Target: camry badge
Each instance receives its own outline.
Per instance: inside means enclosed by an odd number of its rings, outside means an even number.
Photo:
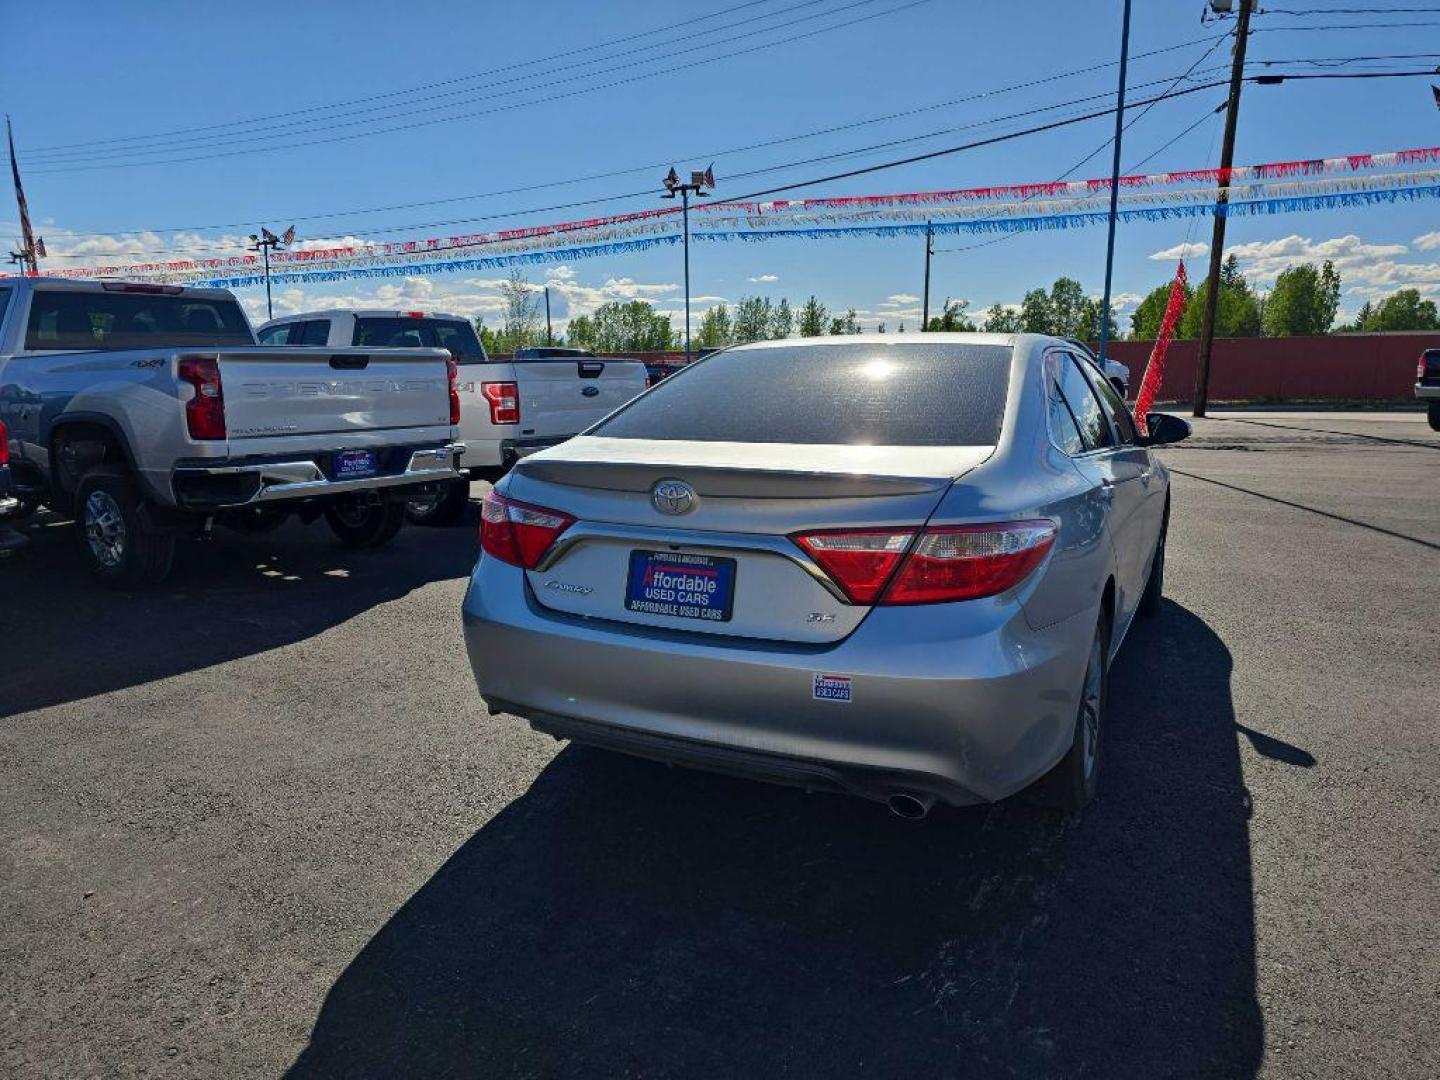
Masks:
[[[652,488],[651,499],[653,505],[659,512],[669,515],[681,515],[693,510],[699,499],[693,487],[684,481],[669,479],[665,479],[657,482]]]

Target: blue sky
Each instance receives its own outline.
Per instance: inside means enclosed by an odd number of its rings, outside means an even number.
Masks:
[[[734,7],[740,0],[709,0],[684,8],[627,0],[549,0],[545,3],[229,3],[157,0],[142,4],[0,0],[7,50],[0,76],[0,107],[12,114],[32,215],[54,254],[105,253],[191,247],[222,249],[262,223],[278,231],[298,218],[302,238],[440,236],[664,205],[652,196],[588,202],[657,185],[664,165],[703,167],[713,160],[722,196],[945,146],[1035,122],[1025,119],[968,128],[999,116],[1114,90],[1114,67],[747,153],[719,151],[935,104],[1113,60],[1118,52],[1119,0],[983,4],[944,0],[765,0],[690,26],[587,52],[571,51]],[[918,322],[923,240],[894,239],[697,246],[691,267],[696,309],[756,292],[799,302],[813,292],[832,309],[857,308],[867,326]],[[1331,255],[1344,275],[1343,312],[1406,285],[1440,299],[1440,205],[1422,202],[1231,221],[1228,238],[1259,285],[1295,261]],[[1440,144],[1440,116],[1424,78],[1246,86],[1235,160],[1242,163]],[[1097,295],[1103,282],[1104,230],[1028,234],[935,258],[931,306],[956,296],[979,310],[1067,273]],[[1110,121],[1102,119],[1014,142],[805,190],[804,195],[859,194],[1053,179],[1106,142]],[[1252,60],[1427,53],[1408,67],[1440,64],[1440,16],[1272,15],[1256,16]],[[644,298],[680,312],[680,250],[660,250],[528,269],[532,281],[551,281],[558,314],[585,312],[606,299]],[[279,291],[276,313],[347,302],[417,304],[496,317],[499,276],[470,273],[378,282],[363,280]],[[1200,24],[1201,0],[1149,0],[1135,5],[1131,54],[1196,42],[1131,64],[1131,86],[1228,64],[1228,44],[1201,58],[1224,24]],[[1170,276],[1178,244],[1209,239],[1207,220],[1123,225],[1118,236],[1115,293],[1127,302]],[[1127,169],[1221,103],[1221,89],[1158,104],[1125,135]],[[1216,164],[1221,119],[1214,115],[1144,165],[1145,172]],[[163,147],[143,166],[107,147],[54,147],[214,125],[312,109],[273,121],[122,145]],[[622,175],[425,207],[335,217],[343,211],[472,195],[613,171]],[[944,129],[950,133],[837,162],[776,169],[777,165]],[[359,97],[366,112],[337,119],[318,107]],[[1432,25],[1343,30],[1286,28],[1428,21]],[[1108,148],[1074,174],[1080,178],[1108,173]],[[1295,0],[1292,9],[1358,6],[1338,0]],[[421,103],[402,91],[445,80],[424,94],[449,96]],[[8,196],[0,220],[7,242],[17,229]],[[242,291],[252,316],[263,313],[263,291]],[[514,211],[585,201],[588,206],[515,216]],[[727,55],[803,33],[811,36],[740,55]],[[941,238],[941,250],[974,241]]]

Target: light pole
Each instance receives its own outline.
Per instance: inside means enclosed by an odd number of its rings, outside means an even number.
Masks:
[[[921,332],[926,332],[928,328],[929,314],[929,296],[931,261],[934,252],[933,243],[933,226],[932,222],[927,222],[926,233],[925,261],[923,291]]]
[[[251,242],[249,250],[262,252],[264,261],[264,274],[267,304],[267,319],[273,319],[273,307],[271,295],[269,252],[271,248],[288,246],[295,240],[295,228],[293,223],[282,236],[277,236],[266,228],[262,227],[259,235],[253,234],[248,235]]]
[[[685,358],[687,365],[691,358],[689,254],[689,240],[688,217],[689,196],[693,192],[697,198],[709,197],[706,188],[714,189],[713,165],[702,171],[691,171],[689,183],[682,183],[673,165],[662,181],[667,193],[661,198],[674,199],[678,193],[682,200],[682,208],[684,263],[685,322]]]
[[[1125,0],[1123,8],[1122,35],[1119,69],[1119,87],[1117,93],[1116,126],[1114,141],[1104,287],[1100,316],[1099,345],[1099,358],[1105,360],[1109,337],[1110,309],[1118,202],[1118,191],[1121,160],[1131,7],[1131,0]]]

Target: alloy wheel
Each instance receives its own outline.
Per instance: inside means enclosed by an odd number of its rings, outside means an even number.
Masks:
[[[87,543],[92,554],[99,564],[108,569],[119,567],[124,561],[126,549],[126,527],[124,517],[118,502],[110,493],[104,490],[97,490],[90,493],[85,503],[84,528]]]

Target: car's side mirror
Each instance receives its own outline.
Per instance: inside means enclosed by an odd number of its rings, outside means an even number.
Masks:
[[[1191,425],[1185,420],[1171,414],[1156,412],[1146,413],[1146,425],[1147,435],[1144,441],[1147,446],[1156,446],[1176,443],[1189,437],[1192,433]]]

